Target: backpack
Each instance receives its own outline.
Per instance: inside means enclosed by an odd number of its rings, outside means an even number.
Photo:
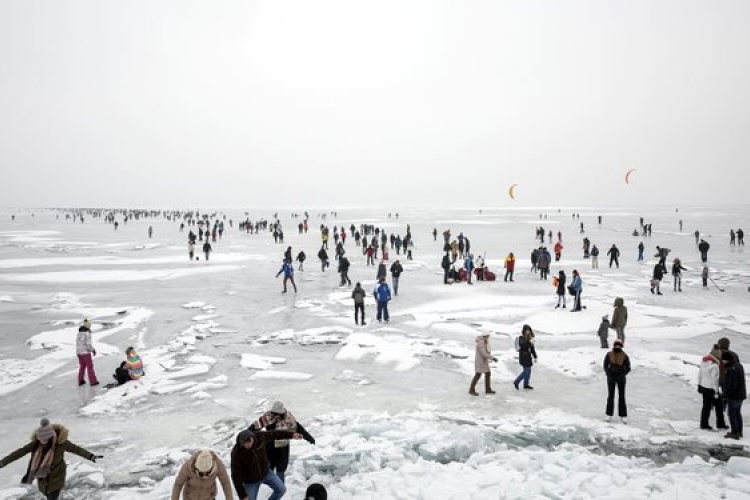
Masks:
[[[514,346],[516,352],[520,352],[521,349],[520,342],[521,337],[519,336],[515,338]]]

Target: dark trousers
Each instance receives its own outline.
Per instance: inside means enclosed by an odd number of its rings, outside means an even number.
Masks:
[[[606,415],[611,416],[613,415],[614,405],[615,387],[617,387],[618,395],[618,415],[621,417],[627,417],[627,409],[625,395],[625,389],[626,381],[625,377],[607,377],[608,395],[606,407]]]
[[[444,284],[448,284],[448,278],[449,270],[448,268],[444,268]]]
[[[513,276],[514,272],[509,270],[507,270],[505,274],[504,281],[509,281],[507,280],[513,281]]]
[[[614,263],[618,269],[619,267],[619,262],[617,258],[616,257],[612,257],[610,258],[609,267],[611,268]]]
[[[576,292],[574,298],[574,304],[573,311],[579,311],[582,309],[581,300],[581,292]]]
[[[744,400],[736,400],[728,399],[728,408],[727,413],[731,429],[731,433],[743,436],[743,421],[741,413],[741,408]]]
[[[361,313],[361,321],[363,325],[365,324],[365,320],[364,303],[360,304],[355,304],[355,324],[359,324],[359,316]]]
[[[384,302],[378,301],[377,304],[377,314],[376,319],[379,321],[384,320],[387,322],[389,321],[388,302]]]
[[[716,416],[716,427],[721,428],[726,426],[725,422],[721,400],[716,394],[714,390],[705,388],[702,387],[703,404],[702,405],[700,420],[700,428],[709,427],[709,420],[712,408],[714,409]]]

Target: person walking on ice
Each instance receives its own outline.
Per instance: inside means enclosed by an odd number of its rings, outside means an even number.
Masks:
[[[516,340],[515,346],[518,353],[519,364],[522,366],[522,372],[518,376],[513,383],[517,391],[521,382],[523,382],[523,389],[534,389],[530,384],[531,367],[537,359],[537,355],[534,344],[534,335],[533,331],[529,325],[523,325],[521,334]]]
[[[491,371],[489,365],[489,360],[497,362],[497,358],[491,355],[489,342],[490,332],[485,332],[476,337],[475,360],[475,374],[470,384],[469,395],[476,396],[480,395],[476,391],[476,386],[483,373],[485,378],[485,390],[486,394],[495,394],[491,387]]]
[[[233,499],[231,484],[225,465],[214,451],[206,449],[201,449],[194,452],[191,456],[181,467],[172,488],[171,500],[179,500],[181,496],[185,500],[214,500],[217,495],[217,479],[221,485],[225,499]]]
[[[72,453],[93,462],[104,456],[95,454],[75,444],[68,439],[69,433],[67,428],[59,424],[52,424],[47,417],[41,419],[39,428],[35,430],[29,443],[6,456],[0,460],[0,469],[28,454],[32,454],[25,474],[21,480],[22,484],[32,484],[36,480],[40,492],[48,500],[58,500],[66,482],[66,464],[63,457],[66,452]]]
[[[351,296],[354,301],[355,311],[355,324],[360,324],[359,317],[361,314],[361,325],[364,326],[366,325],[365,320],[365,312],[364,308],[366,291],[362,288],[361,283],[357,282]]]
[[[624,306],[624,299],[620,297],[617,297],[614,302],[614,310],[612,316],[611,328],[615,329],[617,337],[617,339],[621,340],[624,345],[625,339],[625,334],[624,330],[627,325],[628,317],[628,311],[626,306]]]
[[[390,289],[386,282],[386,277],[380,278],[373,291],[373,295],[377,303],[377,313],[376,318],[379,323],[383,319],[387,324],[389,321],[388,303],[391,299],[391,294]]]
[[[631,369],[630,361],[628,356],[623,350],[623,342],[619,339],[614,342],[612,350],[606,354],[603,363],[603,368],[607,378],[608,397],[607,398],[606,409],[607,421],[610,422],[613,415],[614,408],[615,388],[617,388],[618,396],[618,415],[623,423],[627,423],[627,408],[625,395],[626,377]]]
[[[276,278],[283,273],[284,276],[283,281],[283,289],[282,293],[287,293],[287,281],[290,281],[296,294],[297,288],[294,279],[294,269],[291,260],[285,259],[283,262],[281,269],[277,273]]]

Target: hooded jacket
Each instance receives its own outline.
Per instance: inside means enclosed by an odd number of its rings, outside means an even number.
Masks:
[[[354,299],[354,303],[357,304],[364,304],[364,301],[366,293],[364,289],[360,286],[362,285],[357,285],[352,292],[352,298]]]
[[[529,367],[533,365],[533,359],[537,359],[537,355],[534,344],[531,339],[527,339],[523,334],[519,338],[519,364],[525,367]]]
[[[475,373],[490,373],[489,361],[492,357],[490,352],[489,343],[489,338],[481,335],[476,338],[475,361]]]
[[[54,454],[49,474],[45,477],[37,478],[39,491],[45,495],[59,491],[64,488],[66,480],[66,464],[64,460],[64,452],[70,452],[89,460],[93,460],[95,455],[89,451],[76,445],[68,440],[69,432],[67,428],[59,424],[51,424],[56,434],[56,442],[54,448]],[[32,432],[31,440],[28,444],[14,451],[0,460],[0,464],[4,467],[28,454],[33,453],[41,444],[36,438],[35,434]],[[31,462],[30,462],[26,474],[22,480],[23,483],[27,483]]]
[[[746,400],[746,384],[744,370],[743,366],[738,361],[733,361],[732,363],[726,366],[725,371],[723,387],[723,393],[728,400]]]
[[[215,452],[211,451],[214,465],[209,474],[204,478],[200,477],[197,472],[195,467],[195,463],[200,451],[200,450],[190,457],[182,466],[175,480],[172,491],[171,500],[179,500],[181,492],[183,500],[215,500],[217,492],[216,478],[218,478],[221,484],[225,498],[232,499],[232,494],[231,483],[225,466],[222,460],[217,456]]]
[[[245,484],[261,481],[269,471],[269,464],[265,448],[267,444],[277,439],[291,439],[295,436],[293,431],[281,431],[259,432],[243,431],[238,434],[236,443],[231,452],[231,478],[239,498],[247,498]],[[246,449],[242,446],[246,439],[247,433],[251,433],[255,439],[250,449]]]
[[[624,304],[624,298],[619,297],[614,300],[614,309],[611,322],[612,328],[625,328],[627,324],[628,318],[628,313],[627,308]]]
[[[703,388],[712,390],[718,393],[719,389],[719,368],[716,357],[709,355],[705,355],[702,359],[699,369],[699,374],[698,385]]]

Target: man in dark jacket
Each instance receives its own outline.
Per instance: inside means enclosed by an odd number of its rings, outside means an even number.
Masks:
[[[611,248],[608,250],[607,254],[610,257],[609,266],[611,268],[613,263],[615,264],[618,269],[619,267],[619,258],[620,252],[618,248],[617,248],[615,244],[613,244]]]
[[[348,276],[348,272],[350,267],[350,262],[347,257],[341,256],[339,260],[339,271],[341,278],[340,282],[340,286],[348,285],[351,286],[351,281]]]
[[[707,262],[707,254],[709,250],[710,246],[710,244],[704,240],[702,239],[699,244],[698,247],[699,251],[701,255],[702,262],[705,263]]]
[[[265,449],[266,445],[278,439],[301,439],[303,435],[290,431],[255,432],[248,430],[244,430],[238,434],[236,443],[231,453],[231,479],[240,500],[257,500],[258,493],[262,484],[269,486],[274,492],[267,498],[271,500],[280,500],[286,492],[286,487],[279,477],[271,470]]]
[[[442,269],[443,267],[444,273],[444,284],[448,284],[448,277],[451,264],[449,256],[447,252],[443,257],[441,264]]]
[[[398,291],[400,276],[403,271],[403,268],[398,259],[390,266],[390,272],[391,272],[394,295],[396,296],[398,295]]]
[[[746,387],[745,376],[743,367],[732,353],[728,352],[722,352],[722,363],[724,366],[724,378],[722,388],[722,393],[727,400],[728,406],[727,412],[730,425],[730,432],[725,435],[725,438],[740,440],[743,436],[743,421],[741,413],[741,409],[743,402],[746,398]]]
[[[365,320],[365,314],[364,310],[365,298],[366,293],[359,282],[357,282],[351,296],[354,301],[355,309],[355,324],[359,324],[359,316],[361,313],[361,323],[364,327],[366,325]]]

